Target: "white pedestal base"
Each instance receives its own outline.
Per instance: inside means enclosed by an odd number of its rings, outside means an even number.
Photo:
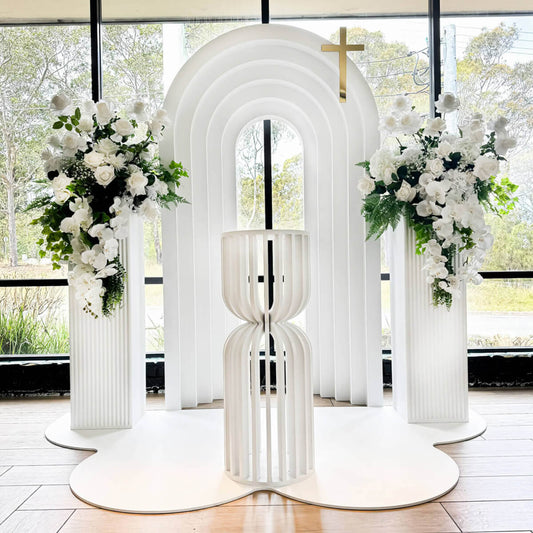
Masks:
[[[186,511],[214,506],[237,499],[258,490],[265,490],[265,486],[244,485],[231,480],[224,473],[223,410],[198,410],[194,411],[148,411],[134,428],[122,430],[71,430],[68,414],[48,427],[45,437],[53,443],[70,448],[99,450],[96,454],[82,462],[72,473],[70,483],[73,492],[81,499],[96,506],[112,510],[140,513],[162,513]],[[279,494],[308,503],[335,508],[370,510],[398,508],[422,503],[439,497],[455,486],[459,473],[456,462],[432,445],[467,440],[482,433],[487,426],[480,416],[471,411],[469,423],[426,424],[422,425],[407,424],[393,408],[337,407],[315,409],[315,443],[316,461],[315,472],[305,479],[290,485],[270,489]]]

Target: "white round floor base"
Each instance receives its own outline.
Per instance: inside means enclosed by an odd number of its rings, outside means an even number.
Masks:
[[[98,507],[119,511],[141,513],[162,513],[186,511],[214,506],[237,499],[266,487],[239,484],[225,475],[223,465],[223,410],[148,411],[132,430],[70,430],[70,415],[64,416],[46,429],[46,437],[51,442],[64,447],[99,451],[75,468],[70,479],[71,490],[81,499]],[[336,508],[370,510],[398,508],[422,503],[439,497],[454,487],[460,474],[456,463],[433,445],[467,440],[481,434],[487,428],[484,420],[474,412],[470,412],[470,422],[457,424],[407,424],[393,408],[340,407],[330,408],[315,408],[315,434],[316,468],[314,473],[304,480],[287,486],[271,488],[274,492],[307,503]]]

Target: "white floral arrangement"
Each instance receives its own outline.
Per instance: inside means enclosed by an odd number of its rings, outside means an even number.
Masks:
[[[434,305],[451,306],[453,297],[459,295],[463,280],[479,283],[483,280],[478,272],[493,241],[490,227],[485,223],[484,213],[489,210],[500,215],[508,213],[514,206],[516,198],[512,196],[517,188],[507,177],[497,178],[504,155],[516,144],[507,131],[508,121],[501,116],[490,125],[491,130],[488,134],[482,115],[473,115],[456,133],[446,131],[445,114],[459,109],[459,100],[452,93],[443,93],[436,103],[436,110],[444,116],[425,120],[415,110],[407,96],[399,96],[394,100],[392,111],[380,121],[382,129],[396,138],[393,148],[388,138],[369,160],[358,164],[367,170],[357,185],[363,196],[362,212],[367,222],[367,238],[379,238],[388,227],[395,228],[403,216],[415,233],[417,253],[425,256],[424,270],[431,285]]]
[[[188,176],[181,164],[173,161],[167,166],[162,165],[156,152],[162,132],[168,123],[166,112],[160,108],[149,121],[143,102],[136,102],[131,106],[129,118],[119,117],[105,101],[87,101],[80,107],[74,107],[67,95],[59,94],[52,99],[51,109],[58,116],[53,125],[54,130],[64,130],[63,136],[52,134],[42,155],[46,172],[53,194],[47,194],[32,203],[31,208],[44,208],[43,214],[31,223],[42,225],[43,237],[37,243],[42,246],[40,253],[43,258],[49,251],[54,269],[59,269],[61,262],[70,261],[69,284],[83,309],[94,317],[109,316],[122,300],[126,273],[119,256],[119,241],[128,236],[128,224],[131,214],[138,214],[148,219],[157,218],[160,208],[186,201],[176,193],[181,178]]]

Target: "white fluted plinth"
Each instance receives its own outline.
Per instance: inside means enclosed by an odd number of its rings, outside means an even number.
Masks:
[[[310,343],[302,330],[287,321],[301,312],[307,303],[309,292],[309,237],[304,231],[230,231],[222,236],[223,294],[226,305],[235,315],[248,322],[233,330],[226,343],[224,353],[225,387],[225,469],[229,476],[241,482],[262,483],[269,486],[284,485],[308,475],[314,468],[312,372]],[[265,349],[265,398],[261,398],[260,365],[260,352]],[[270,361],[275,362],[277,394],[273,398],[270,391]],[[270,297],[268,278],[273,275],[273,304],[268,312],[268,304]],[[272,270],[268,265],[269,246],[271,250]],[[271,355],[271,338],[276,349]]]
[[[443,307],[434,307],[432,303],[431,285],[426,282],[426,275],[422,268],[424,264],[424,256],[415,254],[415,233],[402,221],[391,235],[391,293],[393,394],[394,406],[408,422],[418,423],[427,422],[468,422],[468,402],[467,340],[466,317],[466,294],[456,297],[450,311]]]
[[[146,388],[145,368],[144,279],[143,230],[141,217],[132,216],[130,220],[129,238],[120,241],[119,249],[121,261],[127,272],[124,297],[121,307],[109,318],[102,317],[95,319],[83,311],[74,296],[73,291],[69,289],[70,371],[71,405],[71,429],[131,428],[144,412]]]

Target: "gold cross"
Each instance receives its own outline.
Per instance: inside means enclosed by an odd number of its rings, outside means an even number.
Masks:
[[[324,52],[339,52],[339,101],[342,103],[346,102],[346,60],[348,51],[360,51],[364,50],[364,45],[351,45],[346,43],[346,27],[340,27],[340,45],[322,45],[321,50]]]

